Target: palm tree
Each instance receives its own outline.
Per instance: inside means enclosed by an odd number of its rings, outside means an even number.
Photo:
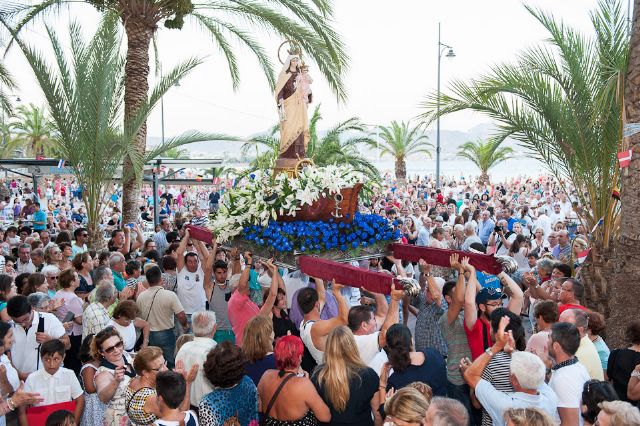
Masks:
[[[30,154],[36,157],[43,157],[47,154],[51,153],[54,143],[54,129],[53,124],[47,116],[43,108],[39,108],[32,104],[27,105],[21,105],[17,107],[15,118],[10,124],[10,128],[13,135],[16,140],[28,147]]]
[[[73,170],[78,182],[84,189],[88,220],[88,227],[93,244],[100,245],[103,240],[98,226],[116,175],[121,173],[124,179],[141,170],[145,163],[160,156],[168,150],[189,143],[208,140],[230,140],[223,135],[207,134],[192,131],[168,140],[143,155],[139,155],[132,142],[159,100],[174,83],[188,74],[200,61],[193,59],[179,65],[166,77],[162,78],[148,102],[139,109],[134,122],[126,126],[121,126],[125,80],[125,59],[120,53],[121,36],[115,16],[105,16],[98,29],[89,42],[83,41],[81,28],[75,22],[70,25],[71,52],[68,58],[62,51],[58,37],[53,30],[49,30],[49,38],[54,51],[55,65],[49,66],[42,55],[16,38],[17,42],[31,67],[42,90],[52,117],[52,127],[56,134],[55,147]],[[134,166],[130,169],[119,170],[125,156],[134,160]]]
[[[428,137],[424,133],[422,124],[412,126],[410,122],[402,122],[392,121],[389,126],[378,126],[378,137],[383,141],[379,146],[381,155],[389,155],[395,158],[395,173],[398,186],[402,187],[406,185],[406,160],[411,156],[422,153],[427,155],[430,159],[431,155],[430,149],[433,149],[433,145],[427,141]],[[373,140],[367,143],[372,147],[378,147],[378,142]]]
[[[489,140],[485,141],[479,140],[475,142],[469,141],[459,146],[457,155],[467,159],[474,163],[480,170],[479,182],[483,184],[489,183],[489,178],[488,171],[496,165],[512,157],[513,149],[509,147],[500,147],[502,141],[498,140]]]
[[[550,35],[545,44],[520,52],[515,63],[495,65],[487,74],[468,82],[456,81],[451,86],[452,95],[442,94],[439,100],[441,116],[464,110],[472,110],[486,115],[498,122],[497,137],[502,139],[509,136],[515,139],[556,176],[565,193],[569,193],[564,182],[569,182],[577,189],[574,193],[583,208],[578,214],[586,229],[593,229],[602,217],[604,224],[595,228],[591,253],[594,261],[589,268],[582,267],[582,276],[586,283],[588,300],[601,312],[609,312],[610,295],[615,291],[607,281],[611,274],[610,266],[611,244],[618,230],[620,213],[617,202],[611,195],[613,189],[619,185],[619,172],[616,155],[619,150],[623,139],[621,122],[628,53],[627,24],[619,2],[612,0],[602,0],[590,16],[596,35],[587,36],[554,19],[552,15],[526,7],[530,14],[540,23]],[[431,94],[425,103],[426,110],[423,117],[430,121],[437,117],[437,94]],[[624,329],[624,324],[615,325]]]
[[[164,153],[164,157],[166,158],[175,159],[188,159],[190,158],[190,154],[188,150],[184,149],[175,148],[171,148]]]
[[[23,145],[21,141],[13,137],[9,123],[0,123],[0,158],[5,159],[10,159],[16,157],[16,150],[20,149]]]
[[[331,26],[333,11],[331,0],[294,1],[288,0],[206,0],[196,3],[191,0],[168,1],[162,0],[84,0],[99,10],[113,12],[121,19],[127,38],[124,122],[127,129],[133,126],[139,129],[133,142],[138,156],[144,155],[146,145],[146,122],[137,127],[138,111],[146,105],[148,100],[149,55],[150,45],[162,22],[167,29],[181,29],[186,20],[208,34],[223,54],[226,60],[234,89],[238,87],[240,80],[238,62],[234,42],[246,47],[254,54],[271,87],[275,86],[273,66],[262,44],[252,33],[260,27],[260,40],[270,40],[274,36],[293,41],[315,62],[339,100],[344,100],[346,96],[342,78],[346,68],[347,57],[341,39]],[[78,0],[40,0],[35,6],[15,6],[12,17],[18,21],[16,28],[18,32],[28,23],[52,9]],[[123,218],[125,222],[133,221],[137,215],[141,176],[137,174],[123,182]],[[131,169],[134,160],[131,155],[126,155],[124,169]],[[8,20],[0,15],[0,20],[6,25]]]
[[[7,69],[4,65],[2,61],[0,61],[0,114],[1,112],[4,118],[4,113],[11,113],[12,109],[12,103],[9,94],[4,91],[16,89],[16,85],[13,78]]]
[[[609,284],[615,289],[609,292],[610,306],[616,307],[609,312],[607,336],[607,341],[611,347],[622,347],[625,341],[625,330],[630,318],[638,318],[639,314],[637,304],[628,302],[640,298],[638,286],[628,277],[637,276],[640,271],[636,257],[640,250],[640,241],[637,237],[640,233],[640,223],[638,215],[640,214],[640,187],[637,178],[640,174],[640,162],[637,157],[640,150],[640,133],[630,134],[627,145],[623,146],[623,150],[632,149],[634,153],[628,170],[621,174],[621,186],[620,233],[615,245],[615,252],[613,276]],[[626,72],[626,80],[624,90],[624,99],[625,123],[640,123],[640,92],[636,83],[640,69],[640,0],[635,0],[634,4],[629,53],[629,63]]]
[[[352,117],[335,125],[328,131],[321,135],[318,129],[318,124],[322,117],[320,110],[321,105],[317,105],[312,115],[309,128],[310,138],[307,150],[307,157],[320,167],[332,164],[339,164],[348,165],[374,181],[378,181],[381,177],[376,167],[358,152],[358,145],[373,142],[371,138],[364,133],[366,129],[357,117]],[[256,158],[251,164],[249,172],[256,170],[266,170],[274,167],[278,155],[280,142],[279,137],[279,126],[274,126],[266,134],[254,136],[241,147],[243,156],[255,150]]]

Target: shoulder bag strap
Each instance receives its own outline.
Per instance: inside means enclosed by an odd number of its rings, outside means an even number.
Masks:
[[[148,321],[151,311],[153,304],[157,295],[162,289],[161,287],[154,295],[152,299],[152,301],[148,312],[146,316],[145,321]]]
[[[269,414],[279,394],[284,386],[291,378],[295,376],[295,374],[291,373],[286,377],[284,378],[274,393],[272,397],[267,406],[263,419],[267,417],[268,417]]]

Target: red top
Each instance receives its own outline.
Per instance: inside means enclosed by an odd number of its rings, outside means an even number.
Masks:
[[[491,338],[491,326],[487,320],[479,317],[471,330],[468,328],[466,322],[464,322],[464,329],[466,333],[468,342],[473,360],[480,356],[485,350],[493,345]]]
[[[559,310],[559,315],[561,314],[565,311],[569,309],[579,309],[585,311],[585,312],[589,310],[585,307],[581,305],[569,304],[560,304],[559,307],[558,312]]]

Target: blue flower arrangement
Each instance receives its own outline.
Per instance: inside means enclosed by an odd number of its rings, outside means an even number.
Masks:
[[[391,226],[386,218],[375,214],[364,214],[356,213],[350,224],[321,221],[304,221],[284,222],[270,221],[266,226],[252,225],[244,227],[244,239],[257,245],[270,248],[282,253],[296,252],[305,253],[318,253],[332,250],[349,251],[359,248],[363,248],[399,239],[400,235],[399,231]]]

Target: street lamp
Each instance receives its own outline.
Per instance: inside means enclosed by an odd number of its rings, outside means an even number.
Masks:
[[[449,58],[453,58],[456,56],[452,47],[441,42],[441,25],[439,22],[438,27],[438,50],[437,73],[437,109],[436,132],[436,189],[440,189],[440,154],[441,150],[440,141],[440,92],[441,70],[441,58],[445,51],[447,51],[445,57]]]

